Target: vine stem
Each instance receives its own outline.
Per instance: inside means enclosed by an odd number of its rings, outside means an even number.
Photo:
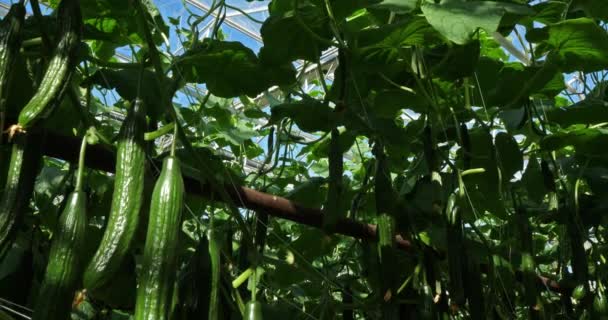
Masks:
[[[175,157],[177,136],[178,136],[178,125],[174,125],[173,128],[173,137],[170,154],[172,156],[170,157]]]
[[[251,289],[252,294],[251,301],[254,302],[256,301],[257,287],[257,267],[255,267],[253,272],[252,285],[252,291]]]
[[[86,133],[82,140],[79,154],[79,158],[78,167],[76,181],[75,191],[78,192],[82,191],[82,187],[84,172],[85,159],[87,143],[87,136]]]

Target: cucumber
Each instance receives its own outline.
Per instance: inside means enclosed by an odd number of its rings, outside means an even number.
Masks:
[[[183,203],[184,185],[178,158],[169,155],[163,162],[162,170],[154,188],[151,201],[149,221],[143,255],[142,266],[136,300],[134,320],[160,320],[167,319],[171,310],[171,302],[177,267],[177,252]]]
[[[75,190],[67,198],[66,205],[60,217],[53,237],[44,279],[38,294],[32,320],[62,320],[69,319],[75,292],[81,280],[83,263],[82,259],[86,235],[87,220],[86,209],[87,196],[83,191],[84,163],[87,141],[86,135],[82,140]]]
[[[482,279],[481,277],[482,273],[480,269],[480,262],[470,254],[466,254],[466,263],[467,267],[465,271],[466,275],[465,292],[469,307],[469,312],[472,319],[483,319],[487,318],[485,308],[485,303]],[[468,252],[474,252],[470,248],[466,248]]]
[[[59,42],[49,63],[39,87],[37,91],[21,111],[18,118],[18,125],[23,129],[27,129],[33,125],[39,120],[47,116],[52,110],[54,106],[60,102],[66,89],[69,85],[71,77],[77,63],[76,57],[82,35],[82,20],[79,2],[78,0],[62,0],[57,9],[58,14],[57,18],[59,23]]]
[[[209,254],[211,266],[211,278],[208,315],[207,319],[212,320],[216,320],[220,319],[220,300],[221,262],[220,245],[221,241],[220,236],[214,227],[214,217],[212,217],[210,227],[208,231],[209,249]]]
[[[16,233],[16,229],[23,217],[23,212],[27,207],[31,196],[42,157],[40,146],[40,136],[31,134],[17,134],[13,139],[13,144],[11,148],[11,155],[8,172],[0,201],[0,259],[12,245]]]
[[[4,130],[5,118],[6,114],[8,93],[12,82],[11,77],[15,60],[19,52],[21,45],[21,31],[24,21],[26,11],[23,3],[14,3],[10,8],[6,15],[0,23],[0,119],[0,128]]]
[[[119,133],[114,188],[109,219],[100,244],[95,254],[84,271],[84,287],[92,291],[108,284],[119,269],[125,257],[129,252],[131,244],[137,229],[143,196],[146,157],[144,144],[145,118],[145,106],[141,100],[137,100],[135,104],[129,110]]]
[[[464,269],[465,268],[463,259],[464,249],[464,241],[462,225],[462,208],[458,206],[456,199],[456,194],[451,194],[448,200],[448,204],[446,207],[446,229],[447,251],[449,278],[450,300],[452,308],[460,307],[464,305],[465,301],[464,285],[463,281]]]
[[[329,150],[329,183],[327,196],[323,218],[323,229],[331,234],[340,220],[346,218],[347,213],[341,202],[343,191],[342,179],[343,171],[343,155],[341,151],[340,141],[340,134],[337,128],[331,129],[331,134]]]
[[[263,319],[262,312],[262,306],[260,302],[258,301],[251,301],[246,304],[243,320],[261,320]]]
[[[86,230],[86,194],[81,191],[74,191],[68,197],[66,206],[61,215],[52,243],[49,256],[49,262],[46,269],[45,277],[38,295],[34,312],[33,319],[60,320],[69,319],[73,297],[78,285],[81,274],[83,246]]]

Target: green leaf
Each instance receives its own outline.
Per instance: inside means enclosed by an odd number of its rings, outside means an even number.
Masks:
[[[423,4],[421,8],[426,18],[433,27],[449,40],[459,44],[464,44],[471,40],[473,36],[480,28],[490,32],[496,31],[504,14],[508,12],[513,14],[528,15],[535,13],[531,9],[525,6],[509,3],[500,2],[480,1],[443,0],[440,4],[436,4],[427,0]]]
[[[373,95],[373,107],[370,111],[374,113],[377,117],[389,119],[394,119],[397,115],[399,110],[407,108],[419,113],[426,112],[428,107],[427,101],[423,98],[416,94],[402,90],[385,90],[383,91],[375,92]]]
[[[327,190],[326,186],[326,182],[324,178],[314,177],[306,181],[300,183],[286,195],[291,200],[297,203],[301,203],[305,204],[310,207],[320,207],[325,199]]]
[[[338,117],[334,111],[326,105],[316,100],[308,100],[302,102],[281,104],[272,108],[271,111],[271,118],[269,124],[276,124],[285,118],[289,118],[293,120],[301,130],[312,133],[320,131],[329,131],[337,124]]]
[[[531,26],[533,21],[539,22],[545,24],[557,23],[561,20],[564,13],[568,8],[568,3],[555,1],[557,2],[542,2],[537,4],[532,7],[538,13],[531,18],[530,24]]]
[[[82,12],[86,38],[99,40],[92,44],[93,50],[100,59],[107,59],[113,56],[114,50],[119,47],[131,44],[143,44],[144,40],[140,20],[137,16],[139,13],[135,10],[131,10],[128,2],[119,0],[84,0],[80,2]],[[154,4],[147,0],[142,1],[147,10],[146,15],[153,24],[152,30],[154,42],[159,46],[164,40],[162,34],[168,35],[169,30],[164,22],[160,13]]]
[[[359,35],[359,41],[360,51],[356,52],[362,59],[367,60],[379,61],[385,64],[391,64],[401,57],[403,49],[412,45],[432,43],[439,39],[439,35],[423,17],[415,17],[397,24],[385,25],[378,28],[363,30]]]
[[[563,75],[553,64],[545,64],[541,66],[526,67],[520,63],[503,63],[499,61],[482,57],[477,66],[477,74],[480,90],[474,90],[474,97],[475,101],[484,101],[488,107],[497,106],[502,107],[507,106],[512,108],[516,108],[522,106],[518,103],[526,99],[531,95],[539,95],[543,97],[552,98],[565,88]]]
[[[546,150],[557,150],[569,146],[573,146],[577,152],[586,156],[597,156],[604,157],[608,156],[608,150],[606,146],[608,143],[608,130],[599,128],[581,128],[572,130],[556,133],[544,138],[541,142],[541,147]]]
[[[586,18],[568,20],[553,24],[543,28],[529,30],[526,36],[528,41],[540,44],[537,54],[549,52],[548,61],[559,65],[562,71],[567,72],[581,71],[588,72],[600,71],[608,68],[608,33],[593,20]]]
[[[264,23],[261,28],[261,34],[264,42],[264,46],[260,51],[260,58],[265,65],[280,65],[300,59],[316,62],[319,58],[322,52],[329,47],[328,42],[332,37],[327,18],[324,14],[324,10],[316,6],[306,3],[301,2],[297,10],[290,9],[285,11],[271,10],[272,14]]]
[[[235,97],[241,95],[255,96],[273,85],[288,85],[295,82],[295,69],[290,65],[283,65],[275,67],[261,65],[259,60],[252,50],[246,47],[241,42],[231,42],[205,39],[201,45],[188,51],[182,56],[175,60],[175,69],[181,73],[187,82],[204,83],[213,94],[220,97]]]
[[[328,136],[318,143],[315,144],[310,148],[308,150],[312,156],[311,158],[317,158],[315,159],[325,158],[329,157],[329,148],[331,139],[328,134]],[[343,154],[351,148],[355,141],[357,134],[353,131],[344,131],[339,136],[339,153]]]
[[[386,9],[396,13],[401,14],[408,13],[416,9],[417,7],[418,0],[385,0],[377,4],[371,6],[371,8]]]
[[[580,10],[584,11],[586,15],[590,17],[595,19],[599,19],[608,20],[608,2],[603,0],[574,0],[570,5],[572,11],[576,11]]]
[[[432,66],[431,71],[432,75],[440,77],[445,80],[452,81],[466,77],[472,76],[477,66],[480,55],[480,42],[475,40],[463,45],[449,45],[439,46],[435,48],[429,48],[427,56],[425,60],[428,65]]]
[[[136,69],[124,69],[120,70],[104,69],[100,69],[80,84],[85,87],[91,84],[95,84],[107,89],[115,89],[123,99],[131,101],[138,97],[138,89],[139,75],[140,71]],[[140,96],[152,112],[151,114],[162,114],[166,108],[160,102],[160,89],[153,72],[146,69],[143,73],[141,87],[146,89],[140,91]]]
[[[573,105],[559,108],[553,108],[546,110],[546,113],[548,121],[554,122],[565,128],[571,125],[578,124],[585,124],[589,125],[608,122],[608,103],[604,101],[595,99],[586,99]]]
[[[250,128],[246,127],[242,125],[237,125],[237,126],[226,128],[222,128],[222,130],[217,130],[219,131],[214,134],[218,136],[225,139],[230,143],[236,146],[238,146],[244,143],[253,137],[257,135],[257,132]]]

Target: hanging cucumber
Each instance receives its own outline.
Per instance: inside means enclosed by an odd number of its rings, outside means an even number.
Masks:
[[[447,249],[449,276],[449,282],[451,306],[455,309],[464,305],[465,301],[464,286],[463,279],[464,271],[463,256],[464,252],[462,222],[462,208],[456,203],[456,194],[452,193],[448,199],[448,203],[445,210],[446,218],[446,229]]]
[[[337,128],[332,128],[331,133],[329,152],[329,183],[327,199],[325,205],[325,212],[323,218],[323,229],[328,232],[332,233],[338,222],[342,219],[346,218],[346,211],[341,204],[343,189],[342,181],[343,169],[343,155],[341,151],[340,141],[340,134]]]
[[[466,247],[466,252],[470,254],[465,255],[467,267],[465,271],[466,276],[465,291],[469,307],[469,312],[472,319],[483,319],[487,318],[485,308],[485,303],[482,279],[482,273],[480,269],[480,264],[476,257],[475,257],[470,253],[475,251]]]
[[[83,251],[84,247],[87,222],[86,207],[86,194],[83,190],[84,163],[87,141],[86,136],[82,142],[80,153],[78,170],[75,189],[67,198],[66,205],[61,215],[54,233],[45,274],[36,302],[33,320],[62,320],[69,319],[73,298],[81,277]]]
[[[109,219],[100,244],[94,256],[84,271],[84,286],[90,291],[102,287],[110,282],[122,263],[129,250],[138,225],[143,195],[145,167],[145,149],[143,136],[146,124],[145,119],[145,106],[139,98],[129,110],[119,133],[116,161],[116,170],[113,195]]]
[[[18,124],[21,130],[31,127],[38,120],[47,116],[56,104],[60,102],[65,90],[69,85],[71,77],[77,63],[76,56],[82,35],[82,20],[79,2],[78,0],[62,0],[57,9],[57,20],[59,24],[59,42],[49,63],[39,87],[37,91],[21,111],[18,118]]]
[[[245,307],[245,311],[243,319],[246,320],[261,320],[263,319],[262,314],[262,306],[260,302],[258,301],[251,301],[247,303]]]
[[[41,143],[41,136],[32,134],[17,134],[13,139],[9,166],[5,184],[0,201],[0,261],[13,242],[17,227],[23,216],[23,212],[27,206],[33,190],[37,173],[41,162],[42,156],[40,147]]]
[[[219,297],[220,289],[220,268],[221,264],[220,257],[220,241],[219,235],[215,229],[214,218],[212,215],[209,231],[208,229],[209,253],[211,265],[211,282],[210,286],[211,288],[209,300],[208,320],[219,320],[219,308],[220,301]]]
[[[8,12],[0,23],[0,129],[4,131],[5,120],[6,114],[8,93],[12,82],[11,77],[16,56],[18,55],[21,45],[21,31],[26,11],[23,2],[12,4]],[[0,143],[2,143],[2,139],[0,134]]]
[[[172,293],[174,286],[177,264],[177,252],[183,202],[184,186],[179,160],[175,156],[175,140],[170,156],[164,159],[162,169],[153,191],[146,240],[143,254],[142,269],[137,293],[134,320],[159,320],[168,319],[171,308]]]

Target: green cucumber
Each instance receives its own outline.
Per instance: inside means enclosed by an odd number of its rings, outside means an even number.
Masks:
[[[323,229],[331,234],[335,228],[335,227],[340,220],[346,218],[347,212],[341,202],[343,191],[342,177],[343,175],[343,156],[340,144],[340,134],[338,128],[331,129],[331,134],[329,150],[329,183],[323,218]]]
[[[30,127],[37,121],[47,116],[56,104],[60,102],[66,89],[69,85],[71,77],[77,63],[76,57],[82,35],[82,20],[79,2],[78,0],[62,0],[57,10],[58,14],[57,18],[60,25],[59,30],[59,42],[49,63],[39,87],[37,91],[21,111],[18,118],[18,124],[21,128],[26,129]]]
[[[151,201],[149,220],[145,245],[143,254],[142,267],[137,293],[134,320],[159,320],[168,319],[171,306],[172,294],[177,266],[177,253],[183,202],[184,184],[178,159],[173,156],[168,156],[163,162],[162,170],[154,188]]]
[[[450,301],[453,308],[463,306],[465,302],[464,283],[463,284],[464,266],[463,256],[464,252],[464,242],[462,224],[462,209],[457,205],[456,194],[451,194],[448,199],[448,203],[446,207],[446,226],[447,252],[449,277]]]
[[[15,60],[19,52],[21,44],[21,31],[25,16],[26,11],[23,3],[16,3],[10,6],[9,11],[0,23],[0,128],[4,130],[5,118],[6,114],[8,93],[12,82],[11,77]]]
[[[139,221],[140,210],[143,198],[145,167],[145,149],[143,137],[146,125],[145,118],[145,107],[140,99],[129,110],[119,133],[116,161],[116,169],[112,201],[109,219],[100,244],[94,256],[84,271],[84,287],[93,291],[108,284],[119,269],[125,257],[129,252]]]
[[[0,201],[0,257],[3,257],[5,252],[9,249],[13,242],[16,232],[16,228],[23,216],[23,212],[27,206],[31,196],[42,157],[40,147],[40,136],[31,134],[18,134],[13,139],[13,144],[11,148],[11,155],[8,172]]]
[[[263,319],[262,312],[262,306],[260,302],[258,301],[251,301],[246,304],[243,320],[261,320]]]
[[[84,173],[84,159],[86,147],[86,136],[82,142],[75,190],[68,196],[65,207],[59,218],[58,224],[53,236],[46,272],[37,298],[32,320],[62,320],[69,319],[74,295],[81,278],[83,265],[81,261],[83,254],[86,235],[87,219],[86,210],[87,194],[81,190]]]
[[[482,279],[482,274],[479,261],[470,254],[467,254],[466,259],[466,273],[465,294],[466,294],[469,307],[469,312],[472,319],[483,319],[487,318],[485,308],[485,303]],[[474,251],[470,248],[466,248],[466,253]]]
[[[39,292],[33,318],[34,320],[43,319],[49,320],[53,319],[64,320],[69,318],[72,302],[81,274],[81,261],[84,238],[86,231],[86,194],[81,191],[75,191],[68,196],[66,206],[61,215],[57,230],[54,235],[45,276],[42,286]]]
[[[214,218],[212,216],[209,231],[208,229],[209,250],[209,254],[211,265],[211,282],[210,286],[211,288],[209,298],[209,307],[207,320],[216,320],[220,319],[220,295],[221,257],[220,252],[221,248],[220,246],[221,240],[219,235],[214,226]]]

